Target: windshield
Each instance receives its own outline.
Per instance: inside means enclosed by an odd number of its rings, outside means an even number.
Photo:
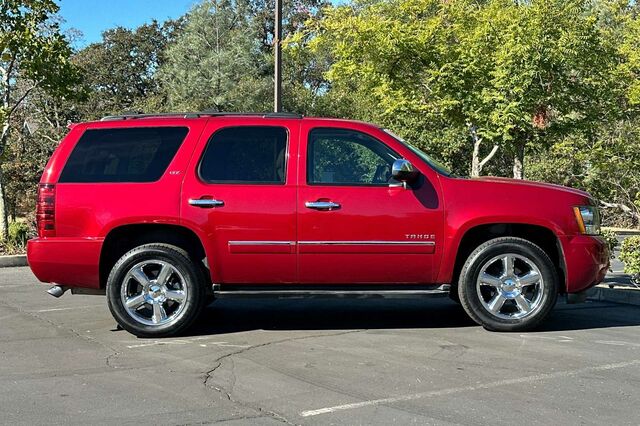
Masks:
[[[451,171],[445,165],[438,161],[434,159],[424,152],[418,148],[412,145],[394,133],[390,130],[386,129],[381,129],[398,141],[404,145],[414,153],[422,159],[432,168],[438,172],[446,176],[451,176]]]

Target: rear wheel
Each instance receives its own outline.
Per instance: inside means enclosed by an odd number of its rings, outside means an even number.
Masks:
[[[489,330],[500,331],[521,331],[533,329],[546,317],[553,308],[557,300],[558,290],[558,278],[556,270],[548,256],[541,248],[527,240],[513,237],[503,237],[491,240],[479,246],[468,258],[461,272],[458,287],[461,304],[472,319]]]
[[[183,331],[192,324],[199,314],[205,302],[205,279],[200,269],[184,250],[171,245],[158,243],[139,246],[128,252],[118,260],[112,269],[107,282],[108,303],[112,314],[120,326],[135,335],[141,337],[161,337],[174,335]]]

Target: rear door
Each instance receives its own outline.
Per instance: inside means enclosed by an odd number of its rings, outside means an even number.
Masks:
[[[297,157],[299,122],[274,119],[234,119],[215,118],[210,120],[192,159],[190,169],[184,179],[181,212],[183,221],[203,235],[209,250],[208,260],[214,281],[220,283],[289,283],[297,281],[296,246],[296,162],[288,159]]]
[[[304,122],[301,133],[301,156],[299,178],[298,218],[299,272],[300,282],[328,284],[376,283],[386,284],[405,283],[433,283],[442,245],[443,211],[437,175],[424,164],[420,164],[410,151],[377,128],[351,123],[337,123],[327,127],[321,122]],[[409,159],[422,174],[420,184],[406,188],[391,180],[391,166],[394,160],[403,157]]]

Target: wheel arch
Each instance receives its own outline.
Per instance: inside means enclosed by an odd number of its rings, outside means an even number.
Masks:
[[[566,269],[562,247],[557,233],[552,226],[522,222],[510,222],[487,222],[472,225],[460,232],[456,242],[449,250],[456,255],[450,260],[449,271],[450,280],[443,280],[450,282],[452,291],[456,289],[459,275],[466,260],[473,250],[481,244],[494,238],[511,236],[525,239],[537,245],[549,255],[558,273],[560,290],[563,294],[566,290]]]
[[[210,277],[207,252],[202,240],[192,229],[181,225],[171,224],[160,224],[139,223],[117,226],[110,230],[105,237],[100,254],[99,276],[100,288],[105,288],[109,272],[118,259],[128,251],[140,245],[151,243],[164,243],[173,245],[183,249],[205,270],[206,276]]]

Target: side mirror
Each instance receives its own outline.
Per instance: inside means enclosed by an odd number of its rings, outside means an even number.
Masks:
[[[414,168],[412,164],[408,160],[404,159],[398,159],[393,162],[392,168],[392,177],[396,180],[405,183],[411,183],[415,181],[419,176],[419,171]]]

